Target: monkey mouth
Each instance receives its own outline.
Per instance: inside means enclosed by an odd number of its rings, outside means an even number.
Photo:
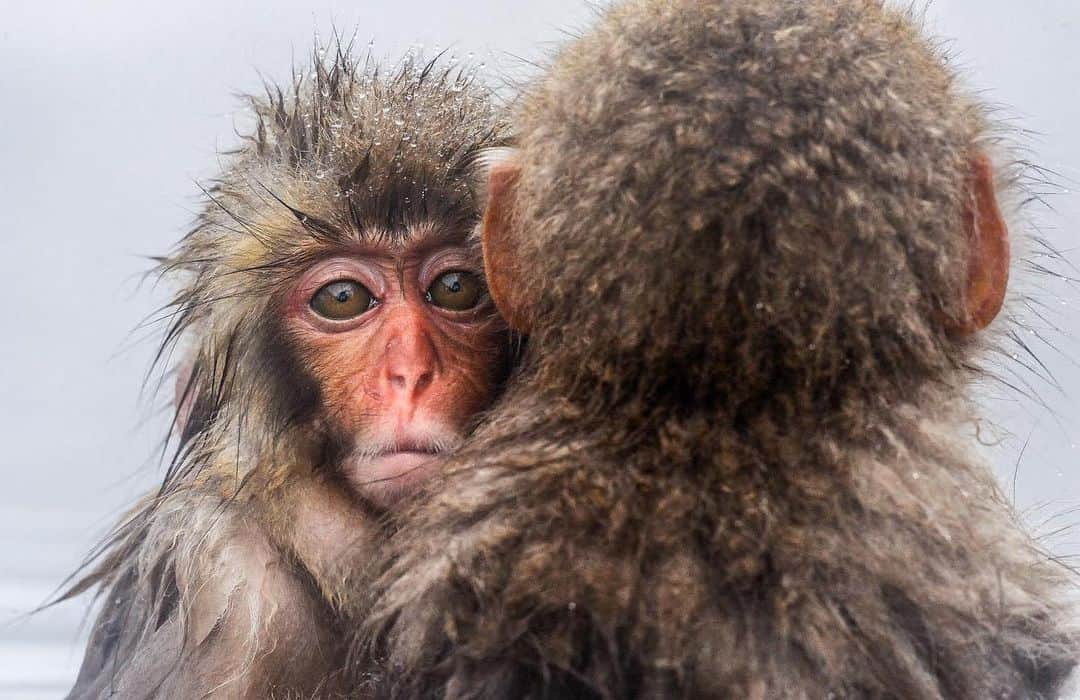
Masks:
[[[417,491],[426,480],[438,473],[441,463],[440,458],[460,444],[463,436],[457,431],[446,426],[430,423],[422,423],[379,434],[358,435],[352,454],[346,457],[341,464],[342,473],[353,492],[379,507],[391,507],[402,498]]]
[[[402,454],[435,455],[444,451],[440,445],[428,442],[409,440],[405,440],[386,447],[377,453],[375,457],[398,455]]]
[[[369,439],[367,449],[358,450],[343,464],[345,477],[357,493],[380,506],[390,506],[401,498],[416,491],[422,483],[437,473],[440,455],[458,441],[447,434],[436,432],[430,436],[424,435],[419,438],[401,436],[373,445]]]
[[[430,475],[430,465],[439,453],[436,448],[411,444],[403,444],[388,448],[371,457],[368,470],[373,481],[401,481],[398,485],[403,487],[417,483]]]
[[[359,490],[366,498],[379,506],[389,507],[407,495],[416,492],[420,485],[436,473],[438,452],[427,448],[418,449],[410,444],[387,449],[366,459],[364,464],[355,471],[353,478],[364,483]]]

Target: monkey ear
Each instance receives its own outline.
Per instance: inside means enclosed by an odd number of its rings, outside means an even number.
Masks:
[[[487,183],[486,207],[481,227],[481,238],[486,278],[492,298],[498,310],[513,330],[525,334],[530,333],[531,325],[528,316],[528,306],[517,291],[522,287],[518,261],[510,232],[514,211],[516,190],[520,169],[512,155],[490,165]]]
[[[981,153],[972,158],[968,197],[963,219],[969,246],[967,277],[961,318],[949,320],[949,330],[959,335],[969,335],[986,327],[998,314],[1003,304],[1009,275],[1010,255],[1007,226],[999,209],[995,194],[993,168],[989,158]]]
[[[472,165],[469,178],[470,186],[481,210],[487,207],[489,199],[488,179],[491,172],[498,167],[512,162],[517,152],[513,146],[494,146],[485,148],[480,151]]]

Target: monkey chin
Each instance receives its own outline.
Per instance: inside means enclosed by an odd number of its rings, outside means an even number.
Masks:
[[[342,473],[354,493],[380,509],[388,509],[416,491],[422,483],[438,472],[441,454],[459,441],[460,437],[441,434],[423,439],[404,439],[388,441],[376,449],[357,449],[342,463]]]

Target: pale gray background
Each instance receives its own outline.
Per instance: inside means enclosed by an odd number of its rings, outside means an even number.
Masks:
[[[154,453],[166,421],[138,396],[157,335],[131,331],[165,296],[136,282],[149,265],[141,256],[165,251],[191,220],[197,192],[194,180],[214,173],[217,150],[232,144],[238,91],[258,89],[257,69],[272,77],[285,78],[294,59],[309,51],[316,32],[327,38],[332,24],[375,43],[376,54],[396,58],[413,45],[447,48],[518,76],[528,70],[506,54],[535,59],[566,29],[587,23],[591,11],[580,0],[329,1],[306,4],[284,0],[156,2],[125,0],[88,2],[0,0],[0,697],[56,697],[79,662],[79,623],[86,599],[26,621],[14,617],[44,600],[123,507],[161,476]],[[1080,200],[1065,191],[1080,180],[1080,60],[1080,4],[1073,0],[938,0],[928,11],[929,24],[941,35],[957,38],[954,47],[974,89],[984,90],[1019,127],[1037,132],[1022,138],[1033,160],[1054,171],[1058,186],[1041,188],[1056,211],[1032,209],[1035,224],[1061,249],[1079,248]],[[1063,332],[1044,332],[1045,322],[1032,326],[1055,347],[1027,338],[1056,377],[1056,384],[1021,374],[1046,404],[993,389],[987,399],[1002,441],[987,451],[1010,493],[1018,455],[1028,441],[1015,481],[1016,500],[1043,533],[1080,521],[1067,510],[1080,505],[1080,378],[1078,342],[1080,296],[1067,278],[1038,281],[1040,299]],[[1060,553],[1078,551],[1067,531],[1052,540]],[[1080,267],[1080,249],[1071,258]]]

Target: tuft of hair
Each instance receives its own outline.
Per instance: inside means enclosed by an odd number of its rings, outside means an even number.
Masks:
[[[228,561],[229,538],[243,518],[288,517],[267,507],[298,465],[319,468],[330,454],[332,438],[317,412],[320,398],[313,381],[291,361],[276,314],[297,271],[322,256],[374,238],[398,240],[415,224],[433,222],[471,232],[482,213],[482,153],[505,143],[505,125],[489,91],[477,82],[474,69],[437,58],[428,62],[409,55],[390,71],[338,41],[314,51],[310,63],[295,70],[287,84],[265,83],[263,94],[245,96],[254,119],[236,149],[227,154],[223,171],[203,189],[204,202],[192,228],[156,270],[178,290],[155,321],[166,326],[157,362],[169,363],[175,351],[179,386],[173,432],[177,449],[159,491],[138,504],[90,558],[61,600],[95,587],[108,598],[95,630],[97,658],[87,658],[76,692],[90,693],[151,637],[179,628],[178,645],[190,634],[177,601],[190,601],[204,582],[198,574],[240,564]],[[159,679],[146,678],[146,687],[168,688],[169,660],[160,659]],[[229,590],[219,593],[226,602],[243,597]]]
[[[984,699],[1055,697],[1080,650],[1069,593],[1076,581],[1020,527],[988,468],[970,454],[973,364],[989,347],[985,336],[951,336],[945,320],[961,316],[969,245],[962,225],[972,157],[983,150],[993,125],[913,18],[876,0],[627,0],[602,13],[596,26],[566,46],[519,104],[515,125],[520,170],[508,248],[517,250],[516,298],[528,300],[532,331],[519,374],[489,422],[453,460],[451,480],[413,510],[390,542],[381,575],[357,604],[371,612],[355,644],[362,658],[385,657],[385,694],[398,697],[667,697]]]

